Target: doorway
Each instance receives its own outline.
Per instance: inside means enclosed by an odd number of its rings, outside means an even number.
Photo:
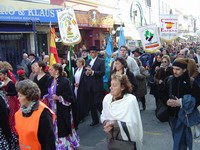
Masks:
[[[13,73],[16,74],[18,64],[19,66],[22,60],[23,54],[24,53],[28,53],[28,46],[27,42],[30,41],[28,34],[16,33],[11,33],[7,34],[2,33],[4,34],[0,34],[0,57],[2,61],[6,61],[10,63],[13,68]]]

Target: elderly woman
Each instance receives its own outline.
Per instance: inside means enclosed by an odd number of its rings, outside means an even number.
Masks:
[[[16,124],[15,127],[17,132],[19,136],[19,139],[20,149],[44,150],[55,150],[55,136],[53,130],[53,120],[55,120],[55,116],[54,114],[46,105],[39,101],[40,97],[40,90],[37,85],[37,84],[28,79],[20,81],[16,84],[16,89],[18,93],[18,97],[20,104],[20,110],[17,111],[15,115],[15,120]]]
[[[86,87],[85,89],[86,82],[84,74],[85,74],[85,59],[81,58],[78,58],[76,63],[77,67],[75,70],[74,82],[73,86],[74,92],[76,99],[76,100],[78,104],[79,120],[82,122],[84,118],[85,117],[87,116],[89,109],[89,103],[86,92]]]
[[[55,112],[57,117],[56,118],[54,126],[54,132],[56,136],[56,150],[62,150],[66,149],[68,150],[72,150],[79,146],[79,139],[76,133],[75,128],[77,127],[75,115],[77,110],[73,109],[74,107],[75,109],[75,103],[73,94],[70,82],[66,77],[66,73],[64,74],[62,66],[59,64],[56,64],[52,65],[49,71],[51,76],[47,82],[47,88],[45,94],[43,98],[44,98],[48,99],[50,108]]]
[[[120,133],[118,137],[117,138],[119,139],[126,140],[128,139],[123,129],[121,124],[124,123],[126,124],[130,136],[130,140],[136,142],[136,146],[140,146],[143,136],[143,132],[141,118],[138,104],[137,100],[135,96],[131,94],[132,88],[131,84],[128,79],[126,75],[121,75],[116,74],[112,75],[111,80],[110,93],[105,96],[103,102],[103,108],[101,116],[101,121],[103,124],[104,131],[108,133],[108,138],[111,139],[110,135],[115,134],[111,131],[115,131]],[[124,149],[123,147],[122,150]]]

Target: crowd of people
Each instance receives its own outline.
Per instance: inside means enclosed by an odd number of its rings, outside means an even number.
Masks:
[[[192,112],[200,105],[199,84],[200,86],[200,48],[196,43],[175,43],[171,45],[165,45],[159,50],[152,54],[143,51],[142,48],[137,48],[131,53],[126,46],[121,46],[118,51],[113,52],[113,61],[110,67],[110,76],[108,82],[104,82],[103,78],[105,74],[105,63],[104,58],[105,50],[101,51],[96,46],[92,46],[87,49],[81,49],[78,54],[74,54],[72,60],[73,80],[70,80],[69,62],[64,57],[61,64],[55,64],[49,67],[49,55],[44,55],[42,60],[36,60],[36,56],[32,53],[28,55],[24,52],[22,61],[18,68],[16,77],[13,73],[12,67],[7,61],[0,62],[0,120],[0,149],[4,150],[15,149],[61,150],[67,149],[72,150],[80,145],[80,140],[76,132],[80,123],[84,122],[85,117],[91,114],[92,122],[88,125],[92,127],[102,122],[103,126],[103,130],[108,134],[108,148],[112,146],[113,135],[117,135],[117,139],[124,141],[134,142],[134,150],[142,146],[143,130],[140,111],[146,111],[147,88],[150,87],[150,93],[155,97],[156,111],[160,102],[167,106],[169,114],[168,121],[171,128],[174,142],[174,150],[185,150],[192,147],[192,139],[191,128],[185,121],[180,119],[181,113],[188,110]],[[105,90],[105,85],[110,87],[109,91]],[[127,127],[127,133],[123,128]],[[191,109],[189,103],[193,106]]]

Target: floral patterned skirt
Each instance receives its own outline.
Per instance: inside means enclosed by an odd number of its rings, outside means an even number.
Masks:
[[[9,141],[8,140],[2,132],[2,130],[0,127],[0,150],[19,150],[18,140],[15,134],[13,132]]]
[[[75,130],[73,122],[72,111],[70,113],[71,118],[71,122],[72,134],[71,134],[67,137],[58,138],[58,136],[56,136],[56,150],[73,150],[77,147],[79,147],[79,141],[80,141],[78,136]],[[57,120],[56,118],[54,125],[54,131],[55,135],[58,135],[58,133]]]

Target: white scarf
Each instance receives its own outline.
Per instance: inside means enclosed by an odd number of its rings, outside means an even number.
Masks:
[[[75,83],[78,83],[79,85],[81,76],[83,68],[82,66],[82,68],[78,68],[75,74]],[[77,97],[77,93],[78,87],[75,87],[74,92],[76,97]]]
[[[133,141],[137,142],[141,147],[143,136],[143,131],[140,113],[138,103],[135,96],[131,94],[125,94],[123,98],[119,100],[112,102],[112,96],[111,94],[107,94],[104,99],[103,102],[103,108],[101,116],[101,121],[103,122],[106,120],[117,120],[120,128],[120,132],[122,136],[123,140],[128,140],[128,139],[122,127],[119,123],[121,121],[126,123],[132,142]]]

